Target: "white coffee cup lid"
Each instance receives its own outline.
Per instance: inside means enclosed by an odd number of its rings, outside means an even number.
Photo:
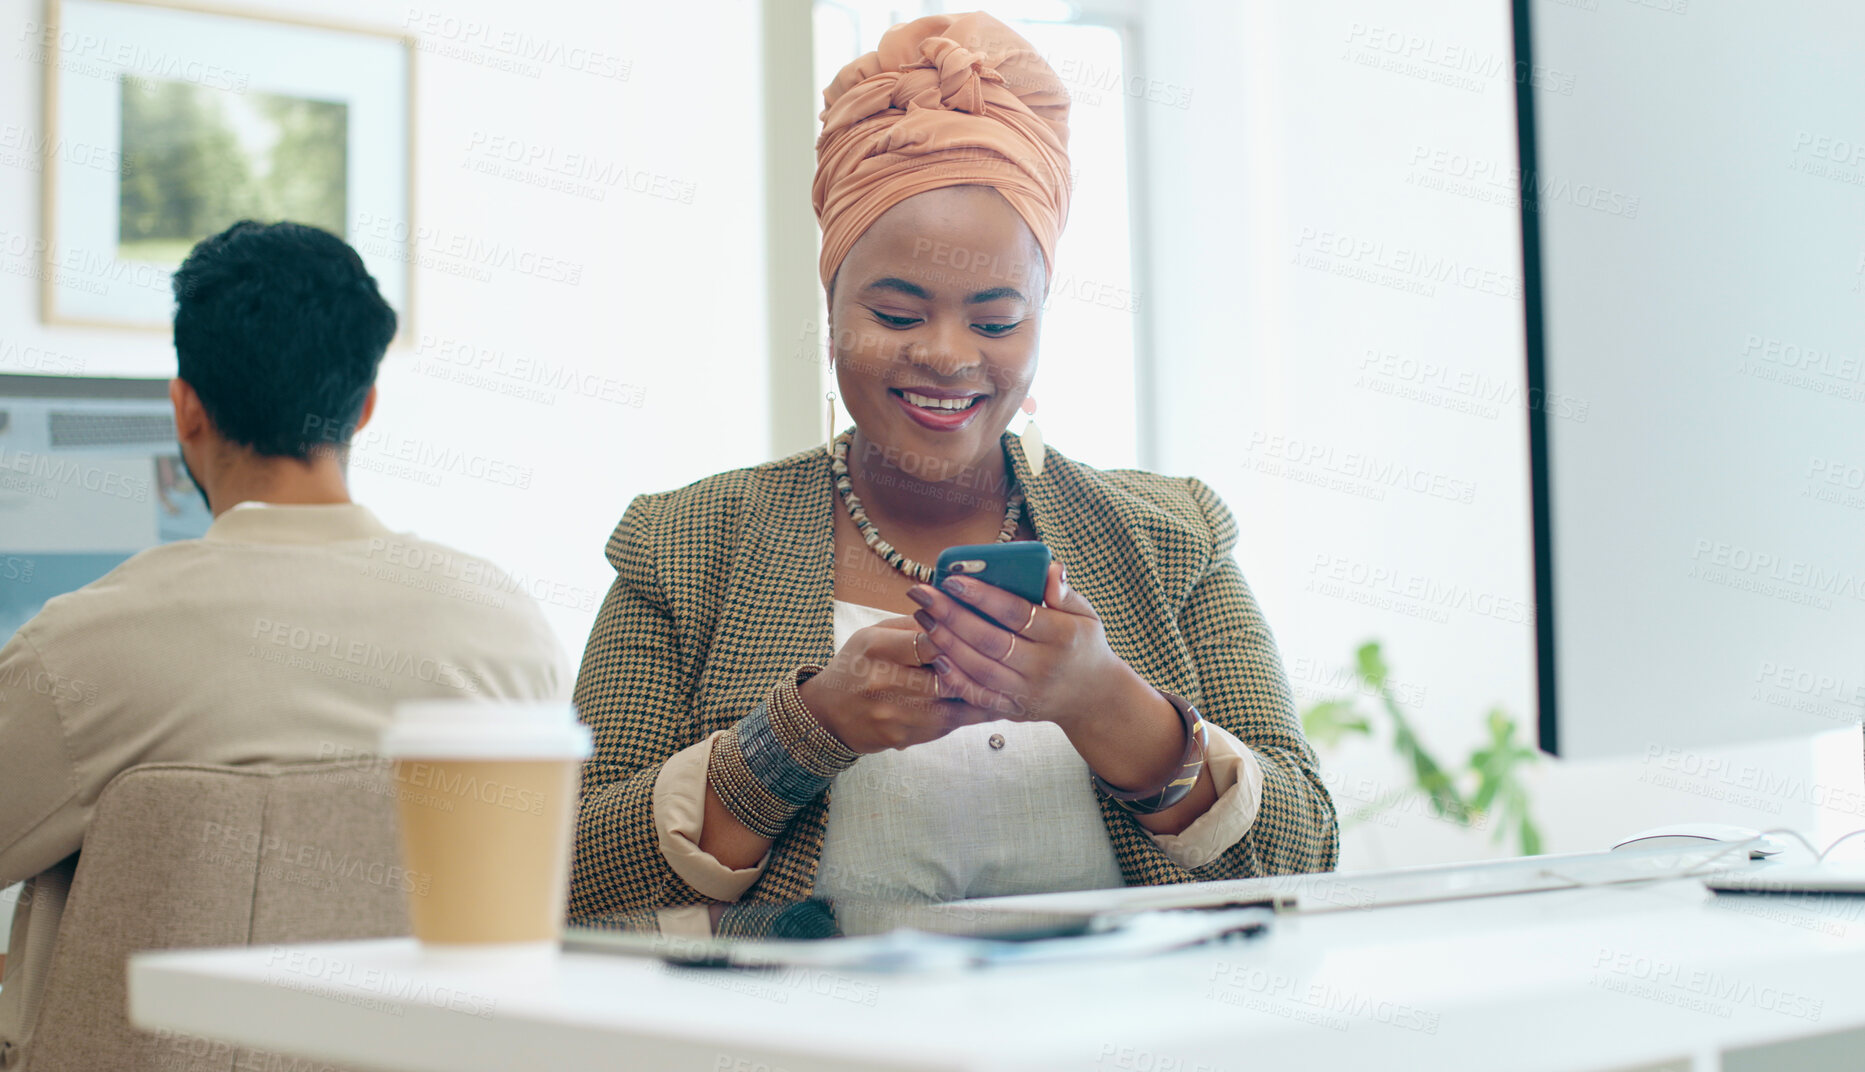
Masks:
[[[587,759],[593,751],[590,729],[579,722],[571,704],[556,702],[453,700],[421,700],[397,704],[391,724],[382,734],[381,754],[388,759]]]

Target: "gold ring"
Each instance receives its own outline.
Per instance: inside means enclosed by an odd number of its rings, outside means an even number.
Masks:
[[[920,654],[919,647],[920,638],[924,635],[922,632],[916,632],[913,638],[913,650],[916,659],[921,666],[928,665]]]
[[[1032,604],[1029,618],[1024,627],[1017,632],[1021,633],[1026,633],[1033,624],[1038,608],[1036,604]]]
[[[999,661],[1007,663],[1014,653],[1015,646],[1017,639],[1017,634],[1013,633],[1010,636],[1010,645],[1005,654]]]

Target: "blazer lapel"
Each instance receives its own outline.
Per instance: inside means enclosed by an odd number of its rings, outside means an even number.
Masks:
[[[1027,511],[1037,536],[1067,568],[1070,587],[1078,589],[1100,613],[1111,649],[1155,686],[1186,695],[1195,694],[1195,665],[1183,643],[1159,643],[1164,636],[1176,636],[1166,627],[1175,613],[1160,578],[1161,565],[1154,544],[1155,529],[1170,522],[1161,516],[1144,515],[1120,494],[1109,495],[1106,487],[1088,487],[1085,482],[1101,478],[1050,449],[1042,478],[1031,477],[1019,437],[1006,434],[1003,445],[1019,485],[1025,490]]]
[[[1045,465],[1045,476],[1039,479],[1032,476],[1022,446],[1021,437],[1007,432],[1002,439],[1006,458],[1017,486],[1024,490],[1026,515],[1039,540],[1049,547],[1054,559],[1071,569],[1070,584],[1087,583],[1086,570],[1074,537],[1074,525],[1066,513],[1066,504],[1056,493],[1055,482],[1062,474]],[[1090,588],[1083,588],[1091,602],[1096,602]]]

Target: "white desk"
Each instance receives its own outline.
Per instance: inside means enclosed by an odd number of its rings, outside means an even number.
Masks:
[[[1690,880],[1282,918],[1268,937],[1093,967],[1030,967],[912,977],[823,973],[731,974],[593,954],[568,954],[548,978],[530,980],[425,966],[412,940],[138,955],[130,968],[130,1008],[135,1023],[344,1064],[416,1072],[486,1069],[774,1071],[780,1069],[1063,1069],[1102,1072],[1236,1072],[1265,1069],[1559,1070],[1857,1068],[1865,1049],[1865,897],[1811,905],[1804,900],[1718,899]],[[1849,1031],[1854,1035],[1811,1043],[1845,1062],[1823,1065],[1811,1050],[1719,1059],[1721,1050]]]

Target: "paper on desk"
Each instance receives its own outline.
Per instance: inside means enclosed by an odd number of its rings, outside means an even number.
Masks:
[[[747,943],[732,950],[730,964],[741,967],[800,966],[898,972],[1103,959],[1149,955],[1264,930],[1274,921],[1272,912],[1251,908],[1201,912],[1151,912],[1125,917],[1098,930],[1079,935],[1018,941],[937,934],[914,930],[899,930],[883,935],[826,942],[784,943]]]
[[[804,968],[893,972],[915,972],[1145,956],[1262,931],[1273,923],[1273,913],[1261,908],[1241,908],[1210,911],[1148,912],[1125,916],[1082,935],[1016,941],[938,934],[906,928],[875,936],[806,941],[748,941],[689,943],[661,942],[655,954],[678,966],[751,968]]]

